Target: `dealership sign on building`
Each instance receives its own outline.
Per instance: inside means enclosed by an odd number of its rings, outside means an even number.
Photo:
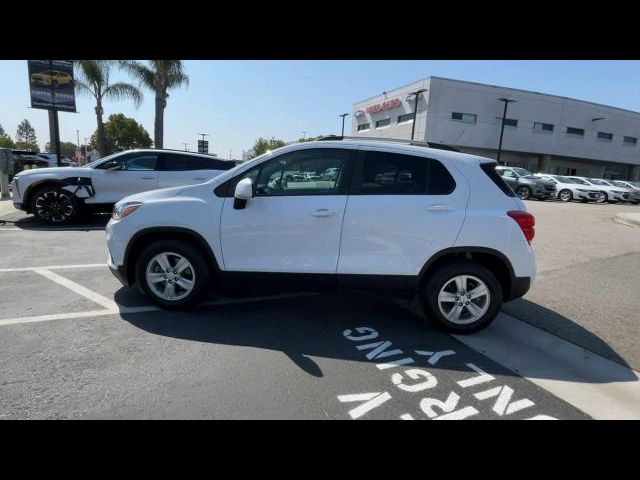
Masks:
[[[28,60],[28,67],[31,103],[32,108],[49,109],[53,109],[63,111],[76,112],[74,88],[73,65],[73,60]]]
[[[388,101],[370,106],[366,108],[366,113],[370,114],[393,109],[400,107],[401,103],[400,99],[396,98]]]

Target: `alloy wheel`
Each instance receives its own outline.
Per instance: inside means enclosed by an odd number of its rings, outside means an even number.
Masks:
[[[469,275],[458,275],[445,282],[438,295],[438,307],[443,316],[450,322],[461,325],[466,325],[477,321],[482,318],[489,308],[490,302],[490,293],[488,287],[482,280],[477,277]]]
[[[75,208],[71,194],[64,191],[47,190],[38,195],[35,202],[35,214],[44,220],[53,223],[61,223],[66,221],[73,216]]]
[[[154,256],[149,262],[145,271],[147,285],[154,294],[163,299],[169,301],[177,301],[185,298],[193,291],[195,283],[195,272],[194,268],[187,258],[175,252],[163,252]]]

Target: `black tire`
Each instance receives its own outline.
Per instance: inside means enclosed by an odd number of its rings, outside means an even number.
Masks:
[[[31,198],[30,203],[31,212],[41,221],[50,225],[65,225],[71,223],[77,218],[80,208],[77,198],[70,192],[55,186],[46,186],[35,191]]]
[[[458,333],[471,333],[485,328],[495,319],[501,308],[503,301],[502,287],[493,273],[488,269],[480,265],[469,262],[460,262],[444,266],[431,275],[422,286],[419,293],[426,316],[438,326],[446,331]],[[476,277],[484,283],[489,291],[488,308],[480,318],[470,323],[464,324],[456,323],[448,320],[439,307],[438,297],[441,290],[454,278],[460,275],[467,275]],[[465,312],[467,308],[463,306],[461,311]]]
[[[136,282],[141,291],[155,304],[165,309],[185,309],[196,305],[208,291],[210,286],[210,274],[205,260],[199,251],[190,243],[174,240],[162,240],[153,243],[145,248],[139,256],[135,266]],[[147,280],[146,270],[153,258],[162,253],[169,252],[180,255],[188,260],[193,270],[192,275],[193,287],[190,293],[183,298],[172,300],[165,299],[158,295],[150,286]]]
[[[516,195],[522,200],[527,200],[531,198],[531,191],[529,187],[523,186],[519,186],[516,190]]]
[[[558,194],[558,199],[562,201],[563,202],[569,202],[573,199],[573,195],[570,189],[562,189]]]

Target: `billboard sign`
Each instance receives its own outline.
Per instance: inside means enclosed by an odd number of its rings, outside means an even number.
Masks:
[[[203,140],[198,140],[198,153],[208,153],[208,143],[210,142]]]
[[[74,88],[73,65],[73,60],[28,60],[28,67],[31,103],[31,108],[50,109],[55,109],[61,111],[76,112]]]

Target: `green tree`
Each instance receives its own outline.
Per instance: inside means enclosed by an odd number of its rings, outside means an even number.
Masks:
[[[183,64],[181,60],[148,60],[146,65],[137,61],[121,61],[121,66],[127,70],[141,82],[139,83],[155,93],[154,143],[156,148],[163,148],[164,111],[167,105],[168,91],[171,89],[182,86],[188,86],[189,82],[189,78],[184,72]]]
[[[285,145],[284,141],[272,138],[268,140],[262,137],[257,139],[254,145],[252,150],[253,150],[256,157],[265,153],[269,150],[273,150],[281,147]]]
[[[137,123],[134,119],[126,117],[125,114],[112,114],[104,125],[105,141],[105,155],[115,152],[136,148],[148,148],[152,146],[152,141],[148,133],[141,124]],[[90,145],[94,145],[97,141],[97,131],[92,135]]]
[[[20,150],[27,150],[37,152],[41,151],[40,150],[39,145],[36,143],[27,142],[23,141],[16,141],[14,145],[14,148]]]
[[[3,135],[4,136],[0,136],[0,148],[14,148],[14,143],[9,136]]]
[[[61,155],[68,158],[75,157],[77,148],[76,144],[72,142],[61,142]],[[51,145],[49,141],[45,145],[45,151],[55,153],[55,145]]]
[[[103,105],[103,100],[114,100],[129,99],[133,100],[136,108],[142,103],[142,94],[136,86],[129,83],[123,82],[109,83],[110,72],[114,62],[105,60],[79,60],[74,63],[75,67],[75,77],[74,82],[76,90],[79,94],[84,94],[94,96],[96,103],[95,111],[97,120],[97,149],[103,157],[106,153],[105,146],[103,116],[104,112]]]
[[[16,142],[24,142],[30,144],[37,144],[37,140],[35,130],[27,119],[23,119],[23,120],[18,126],[16,136]]]

